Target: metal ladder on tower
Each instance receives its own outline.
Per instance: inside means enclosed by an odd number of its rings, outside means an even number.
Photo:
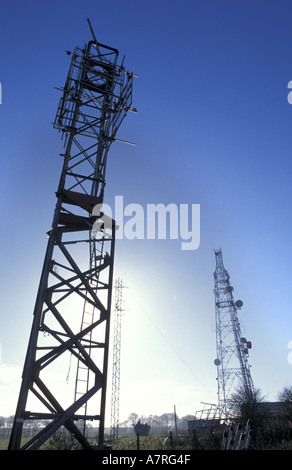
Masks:
[[[84,365],[82,361],[78,358],[75,385],[75,402],[81,396],[88,392],[90,385],[90,369]],[[91,268],[93,264],[97,265],[97,263],[101,264],[104,245],[103,241],[93,240],[92,236],[91,234],[90,255],[90,260]],[[81,324],[81,331],[92,325],[95,319],[95,306],[86,300],[85,299],[83,310]],[[90,331],[83,337],[82,342],[87,349],[90,358],[92,353],[93,340],[92,336],[94,331],[91,328]],[[86,401],[79,409],[82,416],[86,417],[87,415],[88,402]],[[96,280],[92,286],[95,291],[98,291],[99,277],[99,272],[98,270]],[[83,419],[82,433],[85,437],[86,431],[86,419]],[[96,249],[97,243],[100,248]]]

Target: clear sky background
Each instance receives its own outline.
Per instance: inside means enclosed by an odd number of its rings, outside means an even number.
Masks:
[[[178,415],[195,414],[203,402],[217,402],[215,323],[213,274],[215,267],[214,249],[221,247],[225,266],[230,274],[235,296],[245,303],[239,315],[243,333],[253,344],[249,359],[254,383],[268,400],[275,400],[283,387],[292,385],[292,366],[288,360],[288,344],[292,339],[291,297],[292,263],[291,179],[292,175],[292,107],[288,102],[288,83],[292,78],[292,2],[284,0],[114,0],[110,2],[87,0],[17,1],[1,2],[0,21],[0,81],[2,85],[2,102],[0,106],[1,210],[1,312],[0,417],[15,413],[23,363],[32,321],[32,313],[47,241],[46,234],[51,224],[60,172],[63,146],[59,134],[52,127],[60,95],[54,88],[64,85],[70,60],[64,51],[86,43],[91,37],[86,18],[90,17],[98,41],[119,49],[127,68],[135,73],[133,105],[139,110],[137,115],[129,114],[119,131],[119,138],[135,142],[136,147],[115,143],[110,149],[105,202],[112,203],[115,195],[123,195],[125,203],[201,204],[201,243],[196,251],[181,251],[180,240],[119,240],[117,244],[115,277],[120,276],[128,287],[125,291],[126,308],[122,329],[120,416],[122,422],[132,411],[140,415],[171,413],[175,404]],[[60,381],[66,382],[67,369],[60,374]]]

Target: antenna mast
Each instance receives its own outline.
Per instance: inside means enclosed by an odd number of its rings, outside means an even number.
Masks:
[[[57,199],[35,305],[32,327],[23,371],[22,382],[9,445],[9,450],[38,449],[63,426],[84,450],[93,448],[86,435],[86,421],[96,421],[98,428],[98,449],[103,447],[112,288],[115,238],[115,222],[108,217],[105,225],[102,213],[95,208],[102,206],[106,181],[105,175],[108,152],[118,130],[132,103],[133,74],[125,71],[124,66],[118,65],[118,50],[98,43],[91,28],[95,41],[90,41],[82,48],[76,47],[73,53],[67,52],[71,57],[71,62],[54,123],[54,128],[60,131],[64,140],[63,166],[56,195]],[[41,426],[25,444],[21,443],[24,424],[34,420],[41,422]],[[65,382],[68,364],[77,368],[76,379],[72,384],[72,394]],[[83,429],[76,425],[77,421],[84,423]]]
[[[89,18],[87,18],[87,19],[90,29],[94,42],[97,44],[97,40],[94,32]]]
[[[121,322],[124,309],[123,288],[125,287],[122,280],[118,278],[115,283],[115,300],[114,323],[113,355],[112,385],[111,410],[111,420],[110,437],[113,444],[117,441],[118,437],[119,425],[119,406],[120,384],[120,368],[121,346]]]
[[[251,400],[254,396],[254,387],[250,372],[250,367],[248,363],[248,354],[251,347],[251,342],[242,337],[240,325],[238,317],[238,310],[244,305],[240,299],[234,302],[233,293],[233,288],[230,284],[230,277],[223,264],[222,254],[221,250],[215,250],[216,269],[214,273],[214,283],[216,322],[216,335],[217,357],[214,362],[217,367],[218,395],[218,409],[226,415],[230,414],[230,402],[231,394],[240,388],[244,390],[245,395],[244,399]]]

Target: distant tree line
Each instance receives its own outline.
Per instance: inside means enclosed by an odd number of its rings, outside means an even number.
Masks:
[[[239,389],[232,397],[232,402],[233,410],[239,422],[244,425],[249,420],[251,421],[253,433],[253,448],[260,449],[265,449],[280,446],[285,448],[291,441],[291,451],[292,449],[292,386],[287,386],[278,394],[278,398],[280,405],[278,413],[271,414],[265,406],[265,402],[260,390],[255,390],[254,397],[246,397],[243,391]],[[187,415],[182,417],[176,416],[172,413],[165,413],[161,415],[153,415],[145,416],[131,413],[126,420],[120,423],[119,428],[119,436],[134,434],[134,425],[140,420],[141,423],[147,423],[151,428],[150,434],[169,434],[170,430],[175,435],[176,431],[180,435],[188,433],[188,421],[194,421],[194,415]],[[0,439],[9,439],[13,424],[14,416],[0,417]],[[31,437],[46,424],[44,421],[33,420],[24,422],[23,437]],[[88,436],[96,436],[97,428],[94,427],[94,423],[88,423]],[[221,429],[217,436],[216,447],[220,441]],[[212,439],[207,446],[212,447],[213,443],[214,433]],[[65,446],[62,441],[58,438],[59,445]],[[105,430],[109,436],[110,430],[109,428]],[[197,448],[205,448],[202,445]],[[64,435],[63,431],[58,434]]]
[[[151,433],[167,433],[171,430],[174,431],[175,427],[175,422],[174,413],[165,413],[160,416],[156,415],[145,416],[134,413],[131,413],[127,419],[119,425],[119,435],[127,435],[134,434],[134,426],[139,419],[151,426]],[[29,437],[34,435],[37,430],[44,426],[47,422],[35,420],[31,421],[28,421],[24,423],[23,433],[24,437]],[[7,417],[0,417],[0,438],[9,438],[13,424],[14,416]],[[187,432],[187,420],[194,420],[194,415],[188,415],[181,418],[176,417],[176,425],[178,433],[183,433]],[[94,423],[88,423],[87,428],[89,434],[95,435],[96,433]],[[110,434],[110,429],[106,428],[106,434]]]
[[[119,428],[119,434],[129,434],[133,433],[133,427],[139,420],[143,423],[147,423],[151,428],[151,433],[159,433],[168,432],[171,430],[175,432],[176,428],[178,433],[184,433],[188,431],[188,420],[193,420],[195,415],[188,415],[181,417],[175,416],[174,413],[165,413],[161,415],[151,415],[147,416],[143,415],[139,415],[135,413],[131,413],[128,418],[124,421],[120,423]]]

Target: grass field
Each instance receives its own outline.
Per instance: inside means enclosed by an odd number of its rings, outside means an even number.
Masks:
[[[112,448],[113,451],[125,450],[158,451],[176,450],[187,451],[203,449],[208,450],[220,450],[221,446],[219,440],[214,441],[214,439],[202,442],[203,446],[199,447],[195,446],[188,434],[178,435],[178,439],[173,438],[173,442],[171,442],[168,434],[151,434],[148,436],[140,437],[138,443],[136,435],[126,436],[120,436],[117,443]],[[261,447],[260,450],[292,450],[292,440],[280,442],[265,447]],[[7,450],[8,449],[9,439],[5,438],[0,438],[0,451]],[[56,449],[51,446],[48,450]],[[47,445],[44,445],[43,449],[46,449]]]
[[[9,439],[0,439],[0,450],[7,450],[8,447]]]
[[[170,442],[167,434],[151,435],[139,438],[139,443],[138,443],[136,435],[130,436],[122,436],[119,438],[118,443],[114,446],[114,450],[137,450],[139,445],[139,450],[155,450],[170,449]],[[176,447],[174,441],[173,446]]]
[[[161,434],[157,435],[152,435],[147,436],[143,437],[140,437],[138,443],[136,435],[128,436],[123,436],[119,437],[117,444],[113,446],[113,450],[137,450],[139,445],[139,450],[167,450],[171,448],[169,436],[166,434]],[[181,436],[176,442],[175,438],[173,442],[172,448],[177,449],[191,449],[190,441],[187,436]],[[0,439],[0,450],[8,450],[9,439]]]

